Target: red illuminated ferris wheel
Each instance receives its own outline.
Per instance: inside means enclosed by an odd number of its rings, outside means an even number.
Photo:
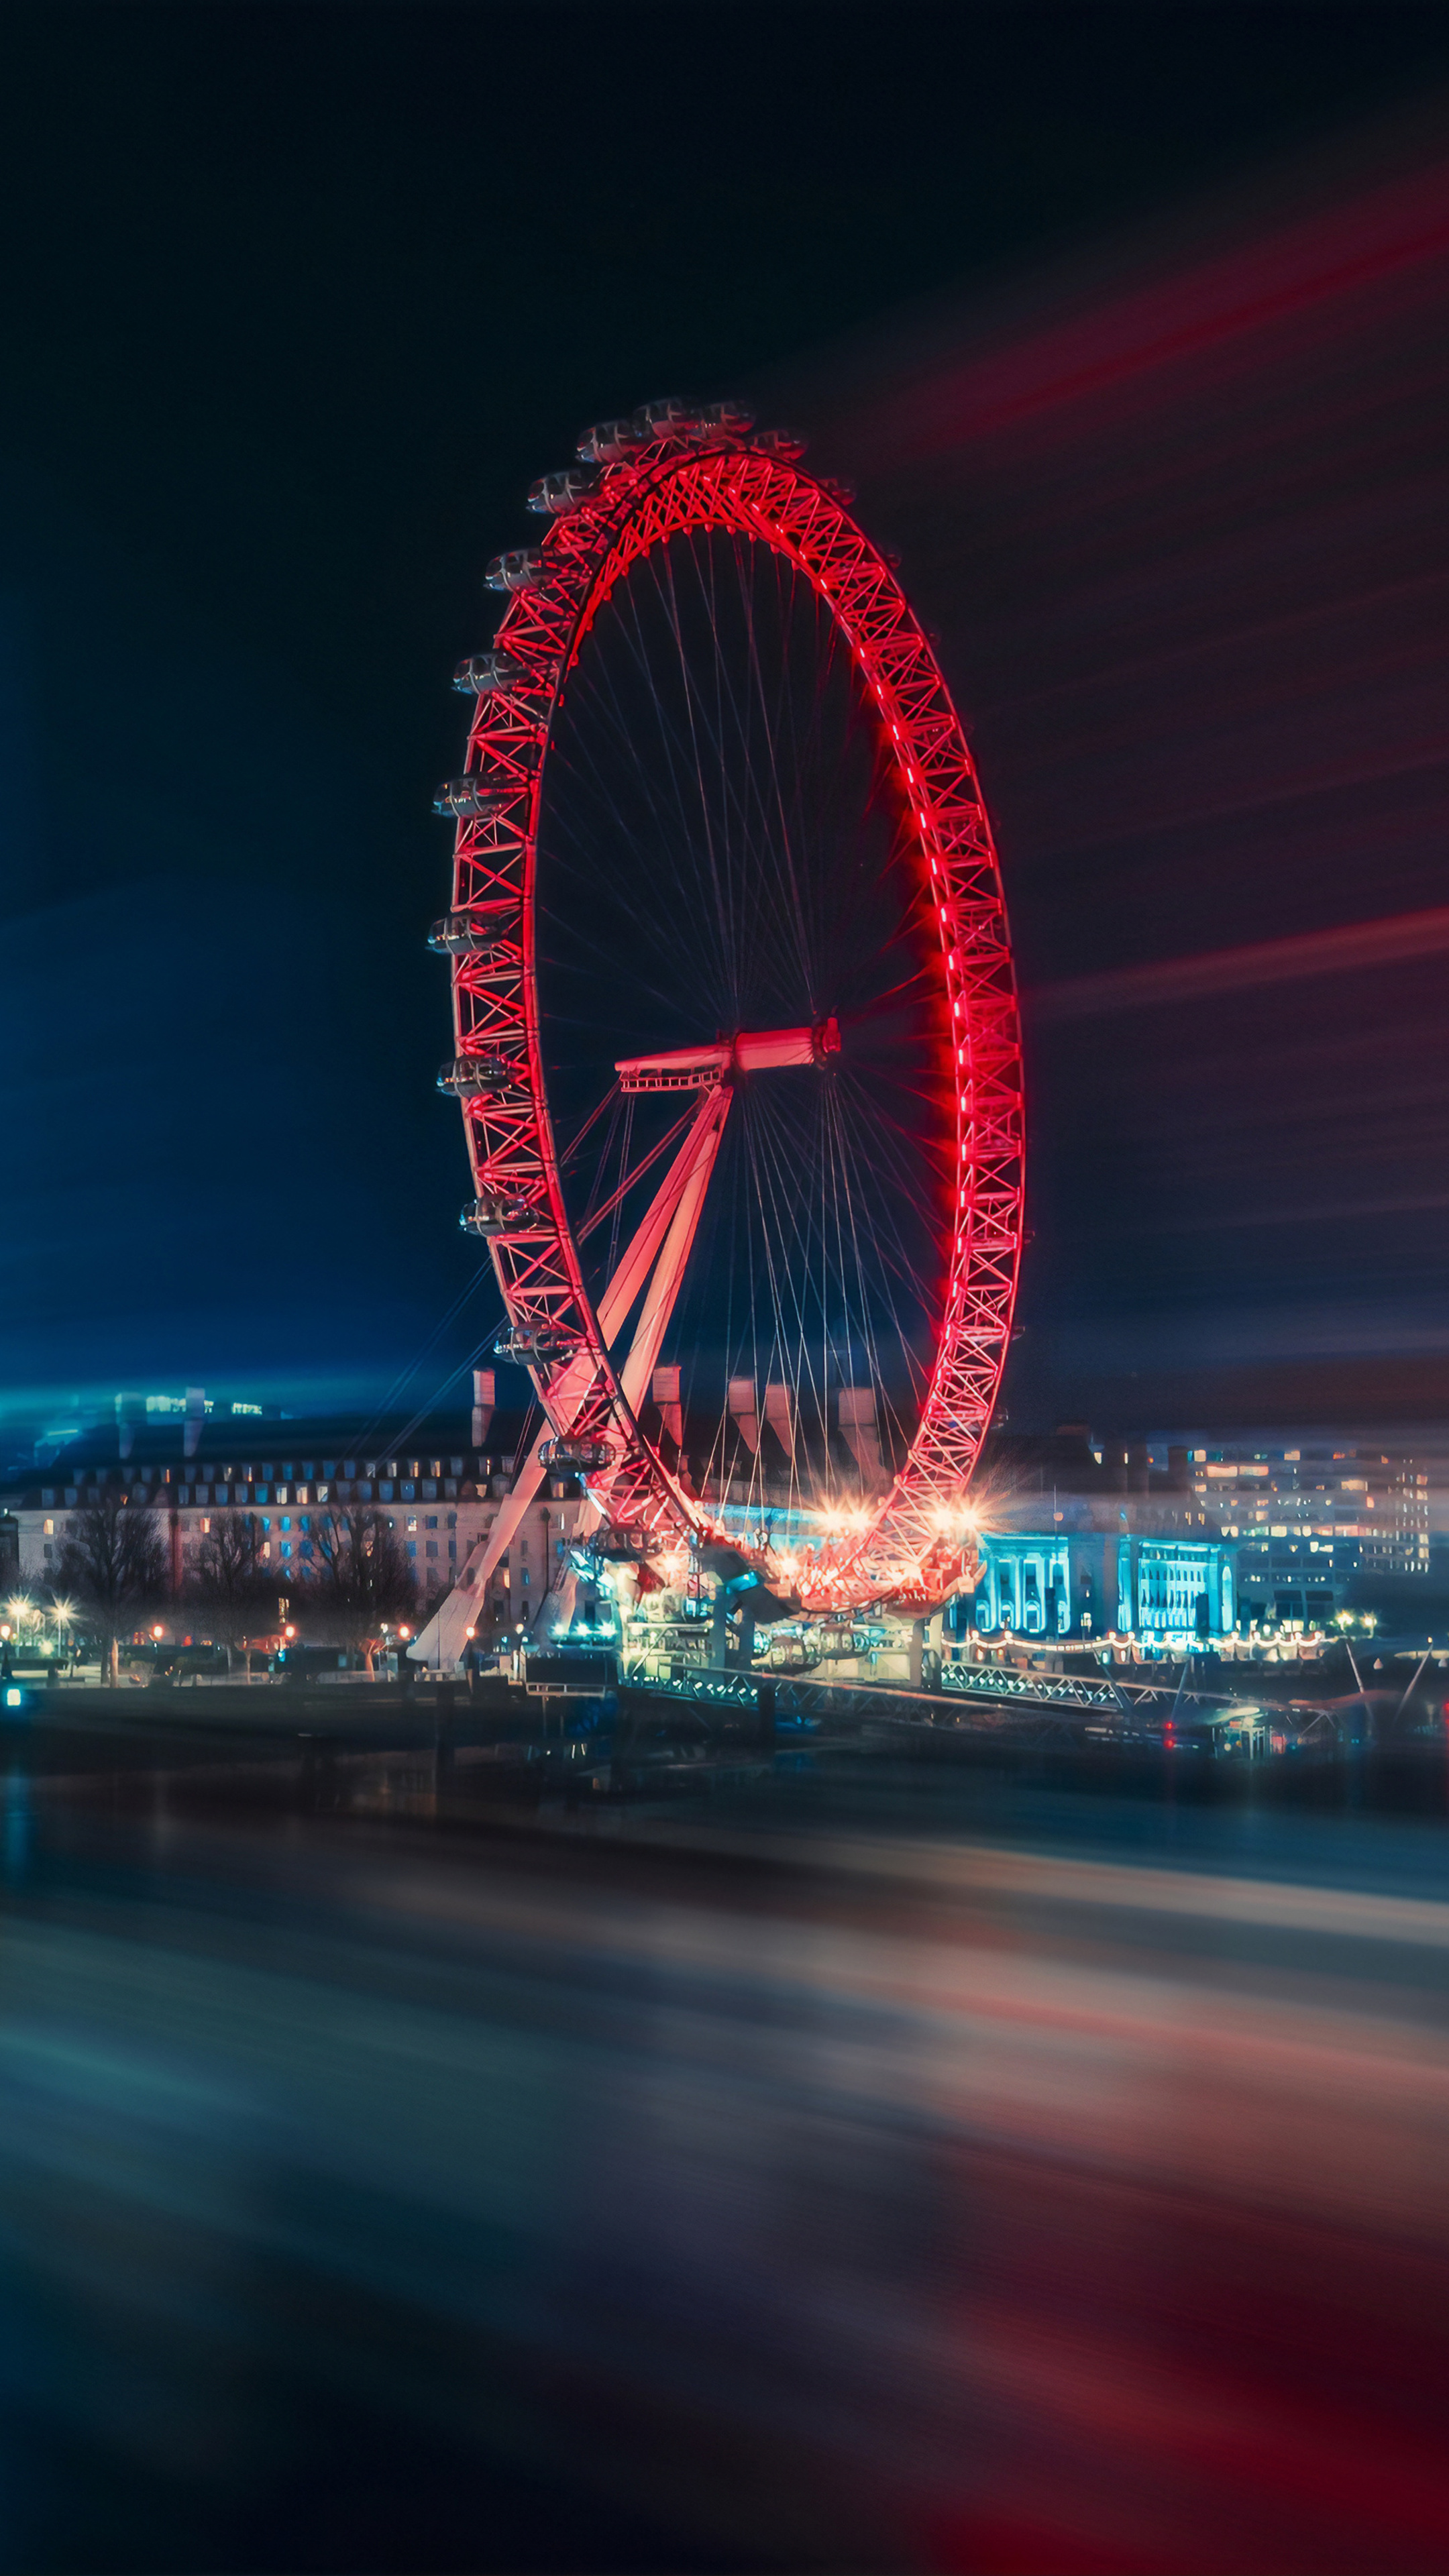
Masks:
[[[740,406],[667,401],[587,433],[576,465],[541,479],[528,502],[548,523],[537,544],[500,555],[487,578],[509,601],[493,648],[462,666],[455,684],[475,700],[465,771],[436,800],[456,821],[453,904],[431,941],[451,958],[456,1050],[439,1078],[462,1107],[476,1195],[461,1221],[488,1244],[508,1317],[498,1353],[528,1370],[548,1428],[502,1517],[511,1526],[550,1469],[583,1477],[606,1553],[665,1558],[685,1544],[741,1548],[803,1612],[942,1597],[961,1562],[967,1491],[1006,1359],[1022,1236],[1023,1120],[1019,1019],[999,869],[970,751],[935,657],[886,559],[855,524],[844,488],[801,467],[802,442],[754,427]]]

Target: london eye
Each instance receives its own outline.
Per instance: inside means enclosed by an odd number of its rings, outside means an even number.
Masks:
[[[933,1605],[959,1580],[971,1481],[1008,1352],[1022,1230],[1023,1113],[1018,1010],[999,863],[971,752],[932,647],[884,554],[857,525],[846,488],[805,468],[801,440],[757,428],[742,406],[665,401],[588,431],[573,465],[543,477],[528,496],[539,540],[500,554],[486,578],[507,603],[493,645],[461,666],[455,685],[473,701],[465,765],[435,801],[455,822],[452,903],[431,940],[451,960],[454,1048],[438,1079],[460,1102],[474,1183],[462,1224],[488,1246],[507,1316],[498,1354],[529,1372],[544,1431],[514,1486],[517,1510],[551,1469],[580,1477],[604,1553],[659,1564],[692,1552],[751,1565],[774,1599],[809,1618],[880,1602]]]

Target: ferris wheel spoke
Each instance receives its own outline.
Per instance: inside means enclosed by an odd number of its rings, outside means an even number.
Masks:
[[[684,732],[698,800],[696,846],[708,863],[708,882],[727,988],[734,1007],[731,1017],[740,1017],[735,926],[730,914],[728,872],[721,863],[720,818],[712,812],[705,788],[702,742],[702,715],[695,691],[688,685],[688,669],[672,549],[665,549],[652,569],[667,628],[675,647],[679,670],[684,679]]]
[[[693,1109],[687,1111],[641,1159],[628,1170],[607,1199],[583,1218],[576,1230],[576,1239],[581,1242],[587,1239],[616,1209],[693,1122]]]
[[[650,692],[659,730],[663,780],[674,792],[666,797],[647,784],[646,802],[652,819],[672,838],[682,861],[692,853],[692,839],[688,829],[688,809],[678,786],[678,751],[656,690]],[[621,845],[627,849],[630,833],[630,819],[611,792],[600,752],[594,748],[591,727],[577,730],[577,748],[589,768],[596,794],[610,811],[618,829]],[[638,758],[637,719],[632,723],[611,685],[601,694],[597,692],[589,711],[595,717],[602,711],[608,720],[603,730],[613,735],[615,749],[622,745]],[[631,900],[626,876],[615,889],[615,899],[629,912],[650,945],[658,943],[660,925],[645,904]],[[578,864],[583,885],[588,885],[597,867],[597,850],[591,850],[586,827],[580,841]],[[648,668],[641,648],[638,659],[642,668]]]
[[[730,551],[748,648],[748,664],[741,690],[735,691],[723,652],[715,655],[722,739],[726,706],[742,755],[727,774],[742,819],[746,846],[761,844],[777,863],[793,893],[797,932],[803,927],[792,836],[776,758],[777,725],[771,725],[755,625],[753,585],[746,577],[745,554],[753,570],[753,551],[734,546]],[[773,898],[773,869],[758,865],[749,869],[741,896],[753,903],[758,922],[768,920]],[[803,937],[799,941],[799,962],[812,1013],[820,1006]],[[754,755],[757,713],[763,712],[760,757]]]
[[[860,1284],[863,1329],[872,1364],[872,1373],[889,1408],[895,1405],[891,1379],[882,1354],[877,1316],[882,1304],[893,1356],[905,1358],[907,1395],[919,1394],[919,1375],[907,1321],[897,1303],[892,1273],[903,1287],[919,1295],[891,1209],[889,1196],[876,1189],[867,1195],[854,1184],[854,1142],[839,1114],[840,1102],[832,1100],[829,1113],[837,1123],[844,1202],[850,1226],[856,1275]],[[867,1288],[866,1240],[876,1245],[877,1255]],[[882,1237],[887,1247],[893,1242],[900,1257],[896,1263],[880,1256]],[[897,1428],[903,1427],[903,1418],[896,1412]]]
[[[639,623],[637,602],[630,601],[623,621],[636,673],[645,683],[660,756],[658,775],[667,794],[656,789],[653,763],[640,776],[637,766],[631,783],[643,787],[651,817],[669,837],[681,870],[696,859],[692,803],[680,782],[688,770],[688,748],[663,699]],[[601,752],[595,749],[592,732],[600,723],[616,754],[621,750],[639,763],[638,714],[622,705],[612,673],[605,670],[602,689],[596,686],[588,700],[589,723],[576,729],[576,745],[591,769],[594,784],[613,809],[623,843],[627,848],[630,821],[611,795]],[[659,944],[661,925],[644,903],[630,902],[627,876],[614,891],[652,945]],[[587,839],[579,855],[586,872],[589,865]],[[703,885],[695,866],[696,895]]]
[[[758,1227],[769,1288],[771,1366],[790,1382],[797,1416],[815,1425],[821,1447],[828,1444],[826,1409],[831,1355],[830,1294],[811,1299],[813,1193],[800,1190],[798,1161],[782,1150],[778,1139],[759,1132],[762,1121],[756,1120],[751,1172],[753,1187],[752,1224]],[[758,1263],[750,1275],[758,1278]]]

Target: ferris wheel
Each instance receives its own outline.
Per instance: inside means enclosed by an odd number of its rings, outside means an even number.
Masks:
[[[462,1108],[475,1192],[461,1223],[488,1245],[507,1315],[498,1355],[527,1369],[547,1427],[492,1535],[495,1555],[549,1471],[581,1477],[607,1553],[644,1559],[730,1547],[806,1615],[943,1598],[961,1568],[967,1488],[994,1405],[1009,1342],[1022,1232],[1023,1116],[1019,1019],[999,866],[971,754],[934,654],[885,556],[856,525],[847,488],[802,466],[803,441],[756,427],[741,405],[670,400],[588,431],[575,464],[539,480],[527,503],[547,523],[537,542],[497,556],[486,579],[508,602],[493,647],[462,665],[454,685],[474,702],[465,769],[435,799],[455,824],[453,903],[431,940],[451,960],[455,1050],[438,1078]]]

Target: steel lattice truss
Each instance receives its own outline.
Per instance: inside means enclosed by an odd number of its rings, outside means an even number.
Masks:
[[[541,790],[559,698],[582,644],[614,588],[643,555],[686,533],[726,531],[773,549],[812,585],[842,635],[875,706],[912,820],[914,842],[939,933],[939,962],[954,1041],[955,1200],[938,1345],[915,1440],[870,1525],[812,1559],[801,1587],[805,1608],[847,1607],[885,1598],[926,1607],[961,1580],[963,1501],[997,1395],[1008,1346],[1022,1235],[1023,1099],[1018,1009],[998,861],[968,745],[933,652],[885,558],[859,529],[836,489],[795,462],[791,441],[733,434],[694,422],[587,476],[550,478],[572,486],[537,547],[499,561],[514,593],[495,642],[500,663],[477,701],[466,765],[480,811],[460,814],[455,841],[453,998],[458,1059],[503,1060],[509,1080],[462,1101],[475,1184],[513,1334],[556,1435],[610,1444],[613,1466],[590,1487],[610,1523],[644,1547],[712,1534],[709,1508],[685,1491],[641,1430],[588,1292],[565,1206],[543,1069],[535,948],[535,887]]]

